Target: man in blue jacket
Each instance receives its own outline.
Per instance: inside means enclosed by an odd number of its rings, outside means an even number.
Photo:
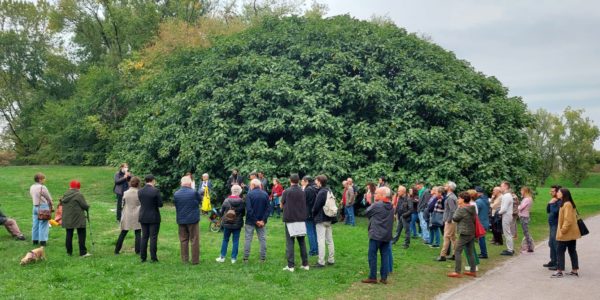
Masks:
[[[267,193],[262,190],[262,185],[259,179],[255,178],[250,181],[250,190],[246,197],[246,211],[245,234],[245,244],[243,261],[247,264],[250,253],[252,240],[254,235],[254,231],[256,231],[260,245],[260,261],[263,262],[266,260],[266,235],[265,228],[270,212],[269,197]]]
[[[184,263],[189,263],[189,245],[191,242],[191,247],[192,257],[191,261],[193,265],[199,264],[199,228],[198,224],[200,220],[200,212],[199,207],[201,202],[199,193],[192,189],[192,179],[188,176],[184,176],[181,180],[181,188],[174,193],[174,203],[176,210],[176,218],[179,230],[179,236],[181,252],[181,258]]]
[[[559,211],[562,204],[562,200],[558,199],[556,195],[559,190],[560,190],[561,186],[553,185],[550,190],[551,199],[547,205],[547,209],[549,229],[549,238],[548,245],[550,249],[550,261],[546,264],[542,267],[546,267],[550,270],[557,270],[557,247],[556,236],[557,232]]]
[[[478,195],[476,202],[478,213],[478,217],[480,222],[487,232],[490,227],[489,215],[490,205],[488,196],[485,193],[482,187],[478,186],[474,188]],[[479,238],[480,253],[479,258],[485,259],[489,258],[488,257],[486,242],[485,235]]]

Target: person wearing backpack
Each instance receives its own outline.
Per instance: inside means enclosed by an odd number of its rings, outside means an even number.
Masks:
[[[323,268],[325,265],[325,245],[327,245],[329,254],[327,261],[327,265],[332,265],[336,262],[334,257],[335,251],[332,229],[332,221],[336,218],[334,212],[337,213],[336,200],[331,191],[327,186],[328,178],[324,175],[318,175],[315,180],[318,191],[312,211],[316,225],[318,245],[318,263],[312,266],[316,268]]]
[[[294,272],[295,267],[294,240],[297,240],[299,245],[302,262],[301,268],[305,270],[309,270],[308,258],[305,241],[306,231],[306,226],[305,221],[307,212],[306,199],[305,193],[298,184],[300,179],[298,174],[291,174],[289,179],[290,183],[290,187],[283,192],[280,203],[282,207],[286,207],[283,211],[283,220],[285,229],[286,243],[286,257],[288,262],[286,267],[283,268],[284,271]]]
[[[231,263],[234,264],[236,262],[238,253],[240,232],[244,222],[243,218],[245,214],[245,203],[240,196],[242,192],[242,187],[236,184],[231,187],[231,195],[227,198],[224,201],[221,208],[220,214],[222,218],[222,224],[224,228],[220,256],[215,260],[220,263],[224,263],[230,238],[232,237]]]
[[[192,188],[192,180],[190,176],[185,176],[181,178],[181,188],[174,193],[174,203],[176,210],[176,217],[177,221],[181,252],[181,258],[183,263],[185,264],[189,263],[189,251],[191,247],[191,254],[192,252],[191,263],[194,265],[199,264],[199,231],[200,211],[199,206],[201,202],[200,194]]]

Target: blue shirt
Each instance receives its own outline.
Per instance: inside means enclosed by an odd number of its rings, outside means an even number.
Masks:
[[[177,224],[185,225],[186,224],[194,224],[199,222],[200,218],[200,213],[199,206],[201,201],[200,194],[191,188],[189,187],[182,187],[174,193],[174,202],[176,209],[176,218]]]
[[[259,188],[254,188],[247,193],[246,200],[246,220],[245,224],[254,225],[258,221],[264,221],[266,225],[270,212],[269,197],[266,192]]]
[[[552,226],[557,226],[558,222],[560,206],[563,200],[559,200],[553,203],[548,203],[547,206],[548,220],[548,224]]]

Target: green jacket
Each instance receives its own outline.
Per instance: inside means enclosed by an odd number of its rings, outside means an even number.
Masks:
[[[465,207],[459,207],[454,213],[453,217],[453,221],[457,223],[457,232],[459,235],[474,236],[475,234],[475,218],[476,210],[475,206],[467,206]]]
[[[64,195],[61,201],[63,208],[62,223],[62,227],[67,229],[80,228],[86,228],[86,217],[84,211],[88,211],[89,207],[84,197],[78,189],[69,189]]]

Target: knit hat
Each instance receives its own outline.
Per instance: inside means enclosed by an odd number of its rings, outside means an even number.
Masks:
[[[75,180],[72,180],[70,183],[70,188],[73,189],[80,189],[81,185],[79,181]]]

